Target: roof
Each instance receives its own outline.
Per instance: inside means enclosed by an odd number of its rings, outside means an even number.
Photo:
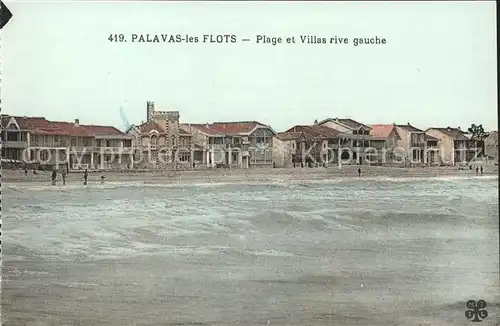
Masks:
[[[445,128],[440,128],[432,127],[427,129],[427,130],[431,129],[439,131],[444,134],[456,140],[468,140],[467,133],[457,128],[453,128],[449,127]]]
[[[88,137],[92,137],[93,135],[88,129],[80,125],[77,125],[71,122],[53,122],[69,135],[73,136]]]
[[[68,132],[56,124],[48,120],[43,117],[14,117],[20,128],[24,130],[29,130],[31,134],[38,135],[51,135],[60,136],[69,135]]]
[[[362,127],[366,129],[370,129],[370,126],[361,123],[352,119],[348,118],[343,119],[335,118],[329,118],[324,120],[323,120],[318,123],[319,125],[323,124],[327,122],[336,122],[341,124],[352,130],[356,130]]]
[[[403,125],[396,125],[397,127],[409,132],[417,132],[419,133],[424,132],[424,131],[415,127],[408,123],[409,124]]]
[[[439,139],[430,135],[426,134],[425,135],[425,140],[428,141],[439,141]]]
[[[388,138],[393,130],[394,130],[394,124],[373,124],[375,125],[371,125],[370,135],[377,138]]]
[[[181,128],[179,128],[179,135],[188,136],[190,136],[190,133],[185,130]]]
[[[278,139],[282,140],[283,141],[287,141],[300,139],[301,137],[305,136],[304,133],[300,132],[281,132],[276,135]]]
[[[86,129],[93,135],[124,135],[124,133],[118,129],[112,126],[91,125],[81,125]]]
[[[227,135],[248,134],[253,131],[257,127],[270,127],[268,126],[256,121],[242,121],[238,122],[216,122],[209,124],[187,124],[190,126],[195,128],[208,135],[218,135],[222,136]]]
[[[71,122],[59,121],[50,121],[43,117],[27,117],[9,116],[3,115],[1,120],[2,126],[6,126],[12,117],[14,118],[22,130],[26,130],[35,135],[44,135],[85,137],[86,136],[91,137],[95,135],[121,135],[125,134],[113,126],[87,125],[82,125]]]
[[[142,124],[137,127],[139,129],[140,133],[148,133],[154,130],[160,133],[165,133],[166,131],[156,122],[152,120]]]
[[[299,133],[303,133],[310,136],[314,138],[322,139],[327,138],[332,138],[340,134],[340,132],[326,126],[318,125],[310,125],[312,126],[304,125],[297,125],[284,132],[286,133],[289,132]]]

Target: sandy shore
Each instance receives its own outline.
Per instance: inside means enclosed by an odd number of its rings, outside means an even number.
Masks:
[[[337,167],[321,168],[289,168],[285,169],[277,168],[224,169],[204,169],[184,171],[112,172],[89,172],[88,182],[100,182],[100,177],[104,175],[106,181],[119,182],[134,181],[139,182],[158,183],[173,182],[177,183],[202,182],[232,182],[277,180],[282,181],[305,180],[322,180],[340,178],[358,178],[357,166],[344,166],[341,170]],[[409,168],[362,166],[362,177],[405,177],[409,178],[416,177],[468,176],[472,177],[476,175],[475,170],[458,170],[458,168],[444,167]],[[32,182],[50,182],[52,172],[40,172],[37,176],[30,171],[25,175],[23,170],[2,170],[2,181],[7,183]],[[70,172],[67,178],[67,183],[83,182],[83,172]],[[484,176],[498,175],[498,166],[489,166],[484,169]],[[57,181],[61,181],[61,177],[58,173]]]

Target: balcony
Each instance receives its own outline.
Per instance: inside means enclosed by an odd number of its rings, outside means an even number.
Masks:
[[[27,141],[4,141],[2,144],[3,147],[6,148],[27,148],[28,144]]]
[[[30,142],[30,147],[33,148],[66,148],[68,147],[66,142],[62,141],[56,142],[32,142],[34,141]]]
[[[133,147],[96,147],[98,146],[94,147],[94,151],[101,153],[108,154],[132,154],[134,151]],[[155,147],[151,146],[152,149]]]

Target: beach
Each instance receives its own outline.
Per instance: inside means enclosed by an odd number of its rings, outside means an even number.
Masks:
[[[131,174],[107,173],[106,184],[98,183],[99,174],[90,174],[88,187],[82,186],[82,174],[70,174],[67,186],[50,186],[50,173],[26,183],[21,171],[4,171],[3,193],[3,270],[2,315],[4,325],[201,325],[209,326],[250,325],[313,326],[344,325],[467,325],[465,302],[471,299],[487,301],[488,317],[482,325],[494,325],[499,315],[498,250],[498,176],[491,172],[477,177],[473,171],[417,169],[380,170],[364,169],[361,177],[357,176],[357,167],[346,167],[342,172],[335,169],[291,169],[278,173],[279,169],[252,169],[241,171],[201,171],[166,174],[141,173]]]
[[[140,172],[128,171],[117,172],[113,171],[89,171],[88,182],[92,183],[101,182],[101,176],[105,176],[105,181],[120,182],[132,181],[141,182],[180,183],[203,182],[248,182],[275,181],[322,180],[349,178],[359,178],[357,169],[361,167],[361,177],[374,179],[393,178],[413,178],[465,176],[470,177],[476,176],[475,169],[459,170],[455,167],[421,167],[411,168],[346,165],[339,169],[336,165],[325,168],[266,168],[232,169],[209,169],[211,168],[180,171],[144,171]],[[24,170],[2,170],[3,182],[27,182],[46,183],[51,181],[51,172],[38,171],[38,175],[33,175],[33,171],[28,171],[28,176],[24,175]],[[67,177],[67,183],[74,183],[83,182],[83,171],[70,171]],[[490,165],[484,167],[483,176],[498,175],[498,166]],[[58,173],[57,182],[62,183],[61,175]]]

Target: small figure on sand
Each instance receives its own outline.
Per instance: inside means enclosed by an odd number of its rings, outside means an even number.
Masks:
[[[52,185],[55,185],[56,183],[56,181],[57,173],[55,169],[52,171]]]
[[[480,166],[480,174],[483,175],[483,168],[484,167]]]
[[[38,174],[36,170],[37,169],[33,169],[33,174],[36,175]]]
[[[358,176],[361,176],[361,168],[358,168]]]
[[[103,174],[101,177],[101,183],[104,183],[105,177]]]
[[[28,174],[28,170],[26,167],[25,169],[24,173],[25,171],[25,176],[29,175]]]
[[[63,184],[64,186],[66,183],[66,170],[63,168],[61,172],[61,173]]]
[[[87,185],[88,174],[88,170],[86,169],[85,169],[84,173],[83,177],[84,175],[84,185]]]
[[[480,174],[479,173],[479,169],[476,165],[476,175]]]

